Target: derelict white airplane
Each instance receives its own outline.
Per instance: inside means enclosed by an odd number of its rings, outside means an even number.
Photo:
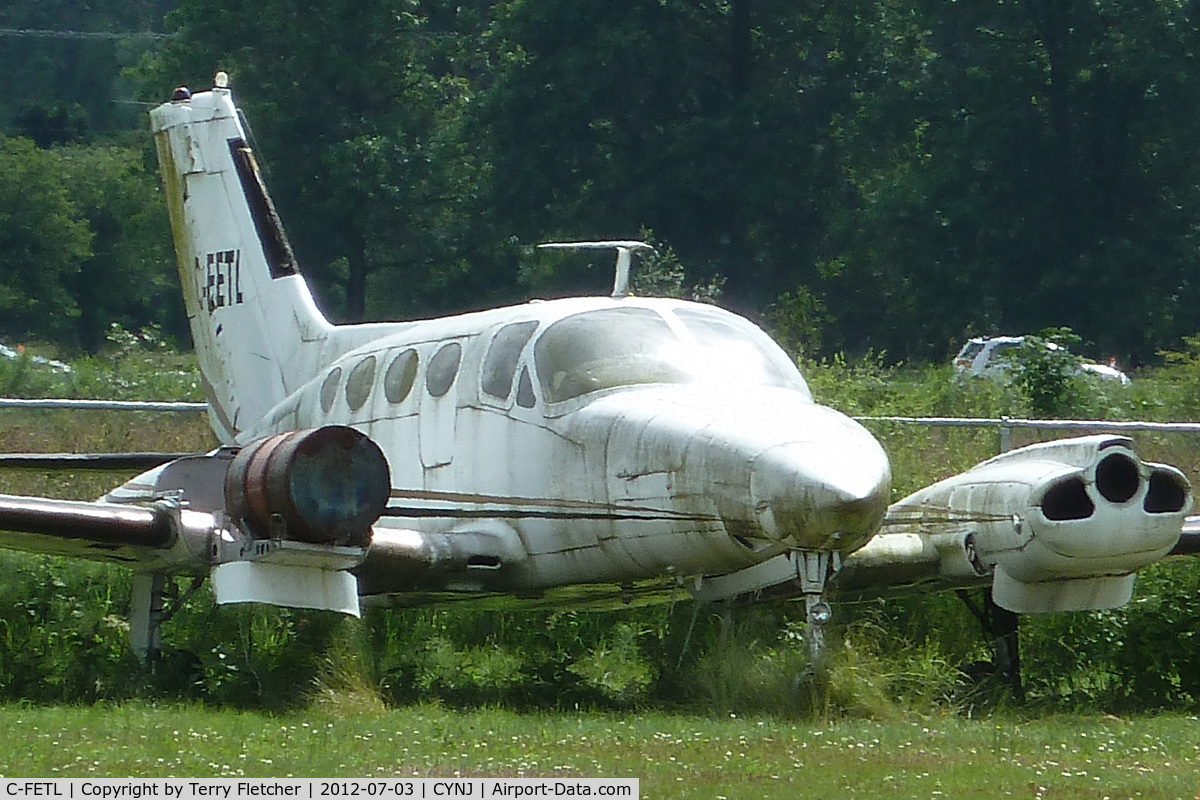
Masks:
[[[213,454],[179,459],[138,476],[94,503],[0,497],[0,545],[124,563],[136,571],[131,627],[134,647],[142,656],[158,647],[164,580],[173,574],[209,578],[218,604],[248,601],[358,613],[359,598],[404,604],[501,594],[548,604],[591,604],[690,593],[702,601],[777,594],[806,597],[814,631],[829,615],[822,596],[831,584],[852,595],[900,588],[990,585],[997,605],[1019,612],[1111,607],[1129,600],[1135,571],[1172,551],[1193,498],[1188,481],[1173,467],[1142,462],[1124,437],[1096,436],[1038,445],[1001,456],[892,505],[889,461],[877,441],[854,420],[814,402],[792,360],[753,323],[708,304],[628,296],[628,266],[637,242],[588,243],[618,250],[618,277],[613,296],[554,300],[425,321],[333,326],[317,310],[275,214],[223,77],[213,90],[194,94],[184,90],[151,113],[187,308],[214,429],[225,446]]]

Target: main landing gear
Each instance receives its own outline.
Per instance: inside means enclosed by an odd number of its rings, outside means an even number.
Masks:
[[[161,628],[203,584],[204,577],[193,578],[191,585],[181,593],[175,583],[162,573],[135,573],[133,577],[131,605],[129,614],[131,646],[140,663],[152,668],[162,654],[162,635]],[[172,601],[168,609],[165,604],[167,597]]]
[[[1021,677],[1019,642],[1019,615],[997,605],[994,601],[990,590],[985,590],[982,607],[973,600],[967,590],[961,588],[956,593],[980,623],[985,634],[991,638],[993,657],[992,666],[994,672],[1009,689],[1014,700],[1020,703],[1025,701]]]

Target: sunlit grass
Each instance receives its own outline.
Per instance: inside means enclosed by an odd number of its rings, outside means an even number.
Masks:
[[[1040,719],[923,717],[885,723],[854,721],[787,723],[768,718],[710,718],[662,713],[629,714],[524,713],[490,709],[462,712],[426,704],[371,714],[294,713],[280,716],[208,709],[196,706],[134,704],[83,708],[0,707],[0,724],[6,732],[0,754],[0,774],[9,776],[342,777],[410,776],[639,777],[643,797],[765,798],[928,797],[968,798],[1031,797],[1063,798],[1194,797],[1200,782],[1200,723],[1197,718],[1174,715],[1126,719],[1073,715]]]

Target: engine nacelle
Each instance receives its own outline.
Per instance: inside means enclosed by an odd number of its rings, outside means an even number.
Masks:
[[[321,544],[338,543],[361,546],[369,541],[372,525],[383,512],[390,494],[390,474],[385,455],[369,437],[344,425],[277,434],[244,446],[229,465],[224,484],[227,509],[233,518],[241,520],[255,538],[288,539]]]
[[[925,536],[962,536],[979,574],[993,573],[993,599],[1002,607],[1021,613],[1109,608],[1124,605],[1131,596],[1135,571],[1167,555],[1178,541],[1183,520],[1192,504],[1192,490],[1185,476],[1173,467],[1140,461],[1126,437],[1098,435],[1035,445],[993,458],[964,473],[930,486],[891,506],[887,535],[915,533]]]

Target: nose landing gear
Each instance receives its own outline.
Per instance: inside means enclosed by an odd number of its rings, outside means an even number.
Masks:
[[[842,568],[841,553],[829,551],[796,551],[792,555],[796,568],[797,577],[806,606],[806,622],[805,637],[809,658],[809,665],[806,672],[811,675],[822,676],[825,671],[825,645],[824,626],[832,619],[832,610],[823,597],[828,581]]]

